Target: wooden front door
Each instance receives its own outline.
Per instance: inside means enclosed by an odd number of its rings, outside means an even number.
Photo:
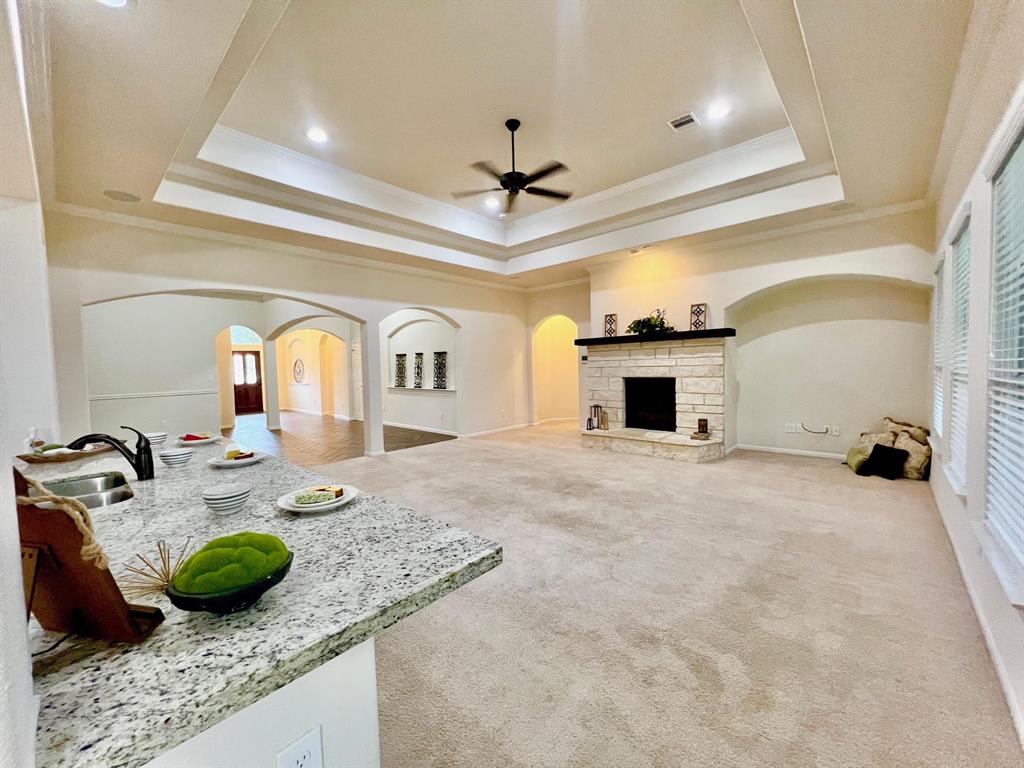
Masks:
[[[262,381],[260,359],[260,353],[256,351],[234,351],[232,355],[232,362],[235,410],[236,414],[258,413],[264,410],[262,390]]]

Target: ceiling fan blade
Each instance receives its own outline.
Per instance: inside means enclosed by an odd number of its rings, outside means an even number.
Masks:
[[[514,193],[509,193],[507,196],[504,212],[506,214],[513,212],[516,202],[518,194]]]
[[[483,194],[490,192],[495,192],[502,191],[502,188],[498,187],[499,188],[492,188],[476,190],[453,192],[452,195],[455,198],[463,198]]]
[[[548,197],[566,200],[571,197],[572,193],[538,187],[527,187],[524,191],[528,194]]]
[[[470,167],[487,174],[500,181],[502,175],[500,171],[491,163],[487,161],[479,161],[472,164]]]
[[[555,161],[551,161],[533,172],[527,175],[523,182],[524,186],[531,184],[549,175],[568,170],[566,166],[560,162]]]

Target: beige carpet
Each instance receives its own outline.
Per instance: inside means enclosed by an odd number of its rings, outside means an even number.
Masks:
[[[505,561],[500,567],[385,632],[377,643],[383,763],[386,768],[725,766],[924,766],[1021,767],[1024,759],[956,564],[925,483],[856,477],[838,462],[739,451],[717,464],[699,466],[581,449],[566,422],[331,464],[324,472],[503,543]]]

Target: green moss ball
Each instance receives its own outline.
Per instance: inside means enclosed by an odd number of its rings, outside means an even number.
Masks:
[[[254,584],[268,577],[284,564],[290,553],[281,540],[273,535],[253,532],[242,532],[213,539],[188,558],[173,580],[174,588],[184,594],[211,594],[223,592]]]

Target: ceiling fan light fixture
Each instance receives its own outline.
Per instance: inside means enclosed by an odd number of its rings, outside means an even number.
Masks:
[[[496,210],[500,207],[500,202],[497,198],[492,196],[485,199],[484,203],[486,207],[492,210]]]

